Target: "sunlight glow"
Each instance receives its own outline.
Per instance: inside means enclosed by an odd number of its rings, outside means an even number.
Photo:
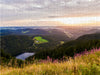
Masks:
[[[100,17],[69,17],[67,18],[55,18],[54,21],[58,21],[64,24],[79,24],[92,23],[100,22]]]
[[[66,26],[64,25],[69,26],[88,26],[86,25],[91,26],[100,26],[100,16],[85,16],[81,17],[65,17],[53,18],[39,19],[33,20],[31,19],[17,20],[10,21],[2,22],[2,25],[0,25],[1,26],[7,26],[5,25],[10,26],[52,26],[50,25],[55,26],[62,26],[62,25]]]

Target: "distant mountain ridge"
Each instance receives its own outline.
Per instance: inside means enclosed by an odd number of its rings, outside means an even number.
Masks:
[[[0,34],[1,36],[8,35],[45,35],[58,34],[59,33],[60,34],[64,34],[64,32],[58,29],[40,29],[36,28],[38,29],[26,28],[19,28],[15,29],[17,28],[13,29],[7,28],[9,29],[2,29],[0,30]]]
[[[86,26],[81,26],[75,27],[77,26],[73,27],[75,26],[64,26],[66,27],[62,26],[60,27],[58,28],[60,28],[67,32],[68,34],[69,32],[72,36],[72,38],[76,39],[81,36],[87,34],[100,33],[100,26],[96,27],[95,25],[94,27],[88,26],[90,27]]]
[[[6,35],[35,35],[44,34],[48,34],[48,32],[42,29],[32,29],[28,28],[26,29],[16,29],[18,30],[6,29],[7,30],[3,29],[1,31],[1,36]],[[27,33],[27,31],[28,31],[28,32]],[[24,34],[24,32],[25,32],[25,33]]]

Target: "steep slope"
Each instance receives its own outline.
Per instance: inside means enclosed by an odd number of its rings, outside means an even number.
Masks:
[[[29,47],[33,45],[34,41],[30,38],[32,37],[26,36],[21,36],[13,35],[11,36],[2,36],[1,39],[1,48],[5,50],[5,52],[10,54],[13,55],[19,54],[23,52],[27,51],[27,48],[30,52]]]
[[[100,39],[100,33],[93,33],[95,34],[90,34],[84,35],[78,38],[77,40],[90,40],[95,39],[93,40],[98,39]]]
[[[56,59],[54,58],[59,58],[59,59],[63,57],[64,56],[73,56],[75,52],[76,53],[79,53],[85,50],[85,49],[89,50],[93,48],[97,48],[95,47],[99,48],[100,46],[100,37],[97,37],[98,36],[100,36],[100,34],[99,34],[95,33],[97,34],[85,35],[89,37],[85,37],[88,39],[84,39],[83,40],[84,36],[76,40],[71,41],[64,44],[52,50],[44,50],[40,51],[35,54],[35,58],[42,59],[40,58],[45,59],[46,59],[47,56],[51,56],[49,57]],[[90,35],[96,35],[96,37],[93,36]]]

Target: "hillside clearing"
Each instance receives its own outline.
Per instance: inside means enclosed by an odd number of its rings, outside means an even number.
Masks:
[[[36,44],[48,43],[48,40],[44,39],[40,36],[36,36],[38,37],[34,37],[33,40],[35,41],[35,45]]]

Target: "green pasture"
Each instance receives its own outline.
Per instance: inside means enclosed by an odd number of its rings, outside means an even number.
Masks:
[[[38,37],[34,37],[33,40],[35,40],[35,44],[47,43],[49,41],[45,39],[44,39],[40,36],[36,36]]]

